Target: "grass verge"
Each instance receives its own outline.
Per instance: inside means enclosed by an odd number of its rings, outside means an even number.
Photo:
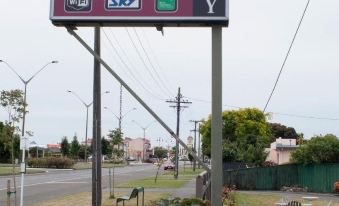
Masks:
[[[92,163],[88,162],[90,163],[80,162],[82,163],[76,163],[73,167],[73,169],[78,170],[87,169],[91,169],[92,167]],[[102,168],[112,168],[113,166],[116,167],[123,167],[127,165],[125,164],[120,164],[106,163],[102,163]]]
[[[179,178],[174,180],[173,171],[167,171],[162,174],[159,175],[156,184],[155,181],[155,173],[153,177],[151,177],[139,180],[135,180],[125,183],[120,184],[115,187],[120,188],[132,188],[140,186],[142,186],[145,188],[163,188],[170,189],[181,188],[191,180],[193,179],[204,170],[200,169],[197,169],[194,173],[191,168],[186,168],[185,171],[183,169],[179,169]]]
[[[4,176],[11,175],[12,173],[12,167],[0,167],[0,176]],[[33,169],[27,168],[27,174],[43,173],[47,171],[40,169]],[[19,174],[20,172],[20,168],[16,167],[16,171],[15,169],[16,174]]]
[[[78,206],[91,205],[91,200],[92,196],[90,192],[85,192],[87,193],[81,193],[56,199],[55,200],[51,200],[43,203],[37,204],[34,206],[67,206],[71,205],[74,206]],[[145,196],[145,205],[149,205],[151,201],[154,201],[159,199],[168,197],[168,193],[147,193],[146,191]],[[102,204],[102,206],[110,206],[115,205],[116,200],[114,199],[110,199],[109,197],[109,193],[103,193]],[[135,206],[136,204],[136,199],[131,199],[133,200],[127,201],[125,202],[125,206]],[[126,195],[123,193],[119,193],[115,196]],[[139,205],[141,205],[141,200],[139,200]]]

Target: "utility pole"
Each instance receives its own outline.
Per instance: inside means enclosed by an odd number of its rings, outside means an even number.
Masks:
[[[180,121],[180,112],[182,108],[186,108],[189,106],[184,106],[181,104],[189,104],[193,103],[186,100],[183,100],[183,95],[182,97],[180,86],[178,89],[178,93],[177,98],[176,96],[174,100],[168,100],[165,102],[170,103],[175,103],[175,105],[169,106],[177,109],[177,125],[176,134],[179,139]],[[176,143],[176,154],[175,159],[176,157],[175,164],[175,171],[174,176],[176,180],[178,178],[179,166],[179,142],[177,138]]]
[[[201,124],[199,123],[198,129],[199,127],[198,132],[199,130],[198,135],[198,158],[201,159],[201,137],[200,132]],[[199,170],[201,165],[199,162],[198,165]],[[202,158],[202,161],[204,161],[204,158]]]
[[[122,88],[123,90],[122,86],[123,87],[121,83],[120,88],[120,102],[119,117],[119,129],[121,133],[122,129],[122,124],[121,126],[122,122],[122,117],[123,119],[122,112],[122,100],[123,102],[122,97]]]
[[[100,63],[95,57],[94,62],[94,71],[93,94],[93,141],[92,148],[93,152],[92,165],[92,206],[101,206],[102,193],[101,182],[101,74]],[[100,27],[95,27],[94,42],[94,50],[96,54],[100,55]]]
[[[194,130],[190,130],[193,132],[194,132],[194,142],[193,151],[196,152],[197,152],[196,145],[196,132],[198,131],[197,128],[197,124],[203,121],[193,120],[191,120],[189,121],[194,123]],[[196,160],[194,160],[193,163],[193,171],[197,170],[196,169]],[[200,147],[200,139],[199,141],[199,149]],[[200,158],[199,154],[198,157]]]

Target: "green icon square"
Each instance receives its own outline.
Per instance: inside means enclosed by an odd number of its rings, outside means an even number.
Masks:
[[[177,0],[156,0],[156,10],[161,12],[165,12],[176,11],[177,9]]]

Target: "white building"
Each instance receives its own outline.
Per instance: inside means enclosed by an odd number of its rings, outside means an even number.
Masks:
[[[288,163],[290,162],[291,154],[294,151],[300,146],[296,144],[296,139],[283,139],[280,137],[281,138],[277,138],[275,142],[271,143],[270,148],[266,148],[265,151],[269,153],[268,154],[266,161],[270,161],[275,163],[279,165]]]

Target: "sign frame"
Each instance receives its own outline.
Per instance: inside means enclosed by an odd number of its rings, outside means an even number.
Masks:
[[[228,27],[229,19],[229,0],[177,0],[176,11],[158,11],[156,5],[159,0],[139,0],[141,5],[139,9],[120,8],[112,9],[107,9],[107,4],[108,0],[89,0],[92,7],[90,11],[66,11],[65,7],[63,11],[61,11],[61,3],[65,6],[68,0],[51,0],[50,15],[50,19],[55,26],[93,27],[98,26],[103,27],[107,26],[112,27],[188,27],[206,27],[217,26]],[[212,5],[216,11],[214,14],[204,10],[203,14],[196,15],[196,10],[200,10],[209,5],[207,2],[213,3],[214,1],[217,3]],[[192,8],[187,12],[188,8],[182,8],[183,4],[192,4]],[[225,5],[225,8],[216,7],[217,4]],[[151,9],[149,5],[151,1],[153,5]],[[185,15],[185,12],[190,14]],[[103,8],[97,6],[99,5],[103,7]],[[147,7],[145,5],[147,1]],[[97,15],[98,13],[102,15]]]

